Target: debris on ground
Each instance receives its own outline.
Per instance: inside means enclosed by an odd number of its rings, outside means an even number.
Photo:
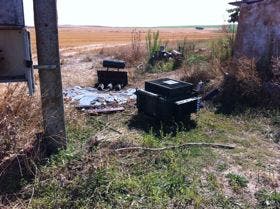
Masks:
[[[123,107],[113,107],[109,108],[95,109],[86,110],[87,113],[91,115],[106,114],[114,113],[119,112],[121,112],[125,110],[125,108]]]
[[[125,110],[123,106],[132,102],[136,102],[136,94],[135,96],[136,89],[130,88],[125,90],[117,91],[100,91],[95,88],[87,87],[83,88],[79,86],[75,86],[77,87],[70,88],[64,91],[65,98],[69,99],[77,103],[76,108],[82,110],[90,110],[90,114],[94,114],[111,113]]]
[[[160,49],[157,51],[153,52],[152,56],[150,57],[149,62],[151,65],[155,65],[157,61],[163,61],[167,62],[168,60],[172,59],[178,62],[181,62],[183,58],[183,54],[177,50],[167,51],[165,46],[160,46]]]

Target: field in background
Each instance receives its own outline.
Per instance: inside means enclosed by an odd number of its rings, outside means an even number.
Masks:
[[[130,43],[131,39],[131,33],[135,28],[122,28],[100,27],[80,27],[76,26],[74,27],[60,27],[59,31],[60,43],[60,48],[78,47],[83,46],[95,44],[103,44],[110,43],[108,44],[125,43]],[[141,37],[144,42],[146,33],[150,30],[154,31],[159,30],[163,40],[180,40],[184,39],[193,40],[203,40],[214,39],[222,36],[223,34],[216,28],[208,28],[204,30],[200,31],[192,28],[136,28],[137,31],[141,31],[142,35]],[[35,49],[35,41],[34,28],[30,28],[32,40],[33,52]]]

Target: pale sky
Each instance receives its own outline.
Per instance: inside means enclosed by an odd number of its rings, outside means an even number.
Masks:
[[[128,26],[132,27],[151,26],[173,26],[196,25],[217,25],[224,24],[228,17],[226,10],[231,7],[227,3],[233,0],[57,0],[58,4],[58,18],[60,25],[88,25],[111,26]],[[26,25],[33,25],[33,10],[32,5],[33,0],[23,0],[24,4],[26,20]]]

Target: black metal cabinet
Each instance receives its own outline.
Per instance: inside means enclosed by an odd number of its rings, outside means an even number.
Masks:
[[[193,85],[189,83],[174,80],[165,78],[145,83],[145,90],[138,90],[136,94],[137,94],[137,107],[140,113],[143,113],[161,120],[167,121],[172,120],[180,121],[190,118],[191,113],[195,113],[199,110],[200,97],[197,97],[197,93],[193,91]]]

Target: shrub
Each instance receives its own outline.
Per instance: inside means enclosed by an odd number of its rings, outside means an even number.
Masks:
[[[187,58],[186,59],[188,65],[192,65],[199,64],[203,62],[206,62],[207,61],[207,57],[204,56],[199,54],[193,53],[194,54],[189,54]]]
[[[153,73],[166,72],[174,70],[175,66],[175,64],[174,60],[169,60],[167,61],[159,61],[154,65],[148,64],[146,67],[146,71],[150,73]]]
[[[142,63],[145,62],[145,61],[147,57],[147,53],[144,45],[141,41],[141,31],[133,30],[131,33],[131,43],[130,45],[120,46],[108,48],[102,48],[99,52],[100,55],[105,56],[111,57],[114,59],[124,60],[126,63],[128,68],[129,67],[133,67]]]
[[[145,54],[143,48],[141,40],[141,31],[136,31],[138,30],[134,29],[131,34],[131,49],[130,54],[131,52],[130,60],[132,61],[133,59],[134,63],[141,61],[142,60],[143,60]]]
[[[148,53],[148,57],[149,59],[153,56],[155,52],[159,51],[161,44],[160,38],[160,34],[159,31],[155,32],[152,32],[149,30],[146,36],[146,45]]]
[[[256,67],[255,61],[244,58],[239,60],[233,60],[228,63],[224,70],[226,73],[223,82],[221,86],[222,92],[220,96],[216,99],[221,105],[222,111],[229,112],[236,110],[236,108],[240,107],[244,108],[244,106],[255,107],[259,106],[262,102],[264,98],[263,96],[262,85],[261,80],[257,72]]]
[[[215,78],[215,74],[213,74],[213,72],[206,67],[208,66],[194,65],[189,68],[188,68],[186,73],[185,74],[185,75],[181,80],[191,83],[195,85],[199,83],[200,81],[208,83],[211,80]]]
[[[221,62],[224,62],[232,58],[233,52],[234,36],[232,35],[227,35],[227,37],[213,41],[211,43],[210,50],[211,48],[210,60],[213,61],[217,60]]]
[[[126,66],[129,67],[134,67],[144,62],[146,58],[146,55],[145,48],[142,44],[139,49],[136,56],[136,53],[132,52],[133,48],[131,45],[126,45],[128,46],[121,46],[109,48],[105,48],[100,51],[99,54],[103,56],[101,57],[110,57],[113,59],[123,60],[126,62]]]
[[[242,176],[235,174],[230,173],[226,175],[227,180],[228,179],[230,186],[234,189],[232,190],[237,191],[241,189],[242,188],[243,188],[247,187],[248,181],[244,176]]]
[[[171,58],[168,56],[162,55],[159,51],[161,50],[161,46],[163,46],[165,50],[168,46],[168,42],[164,43],[160,40],[160,36],[159,31],[155,32],[148,31],[147,35],[146,36],[146,44],[148,56],[148,62],[146,66],[146,71],[152,73],[162,72],[166,72],[174,70],[181,66],[181,60],[173,58]]]
[[[188,59],[186,58],[190,55],[188,54],[194,54],[195,52],[196,44],[194,42],[190,42],[186,39],[182,40],[184,41],[178,41],[177,44],[178,51],[182,53],[185,59]]]

